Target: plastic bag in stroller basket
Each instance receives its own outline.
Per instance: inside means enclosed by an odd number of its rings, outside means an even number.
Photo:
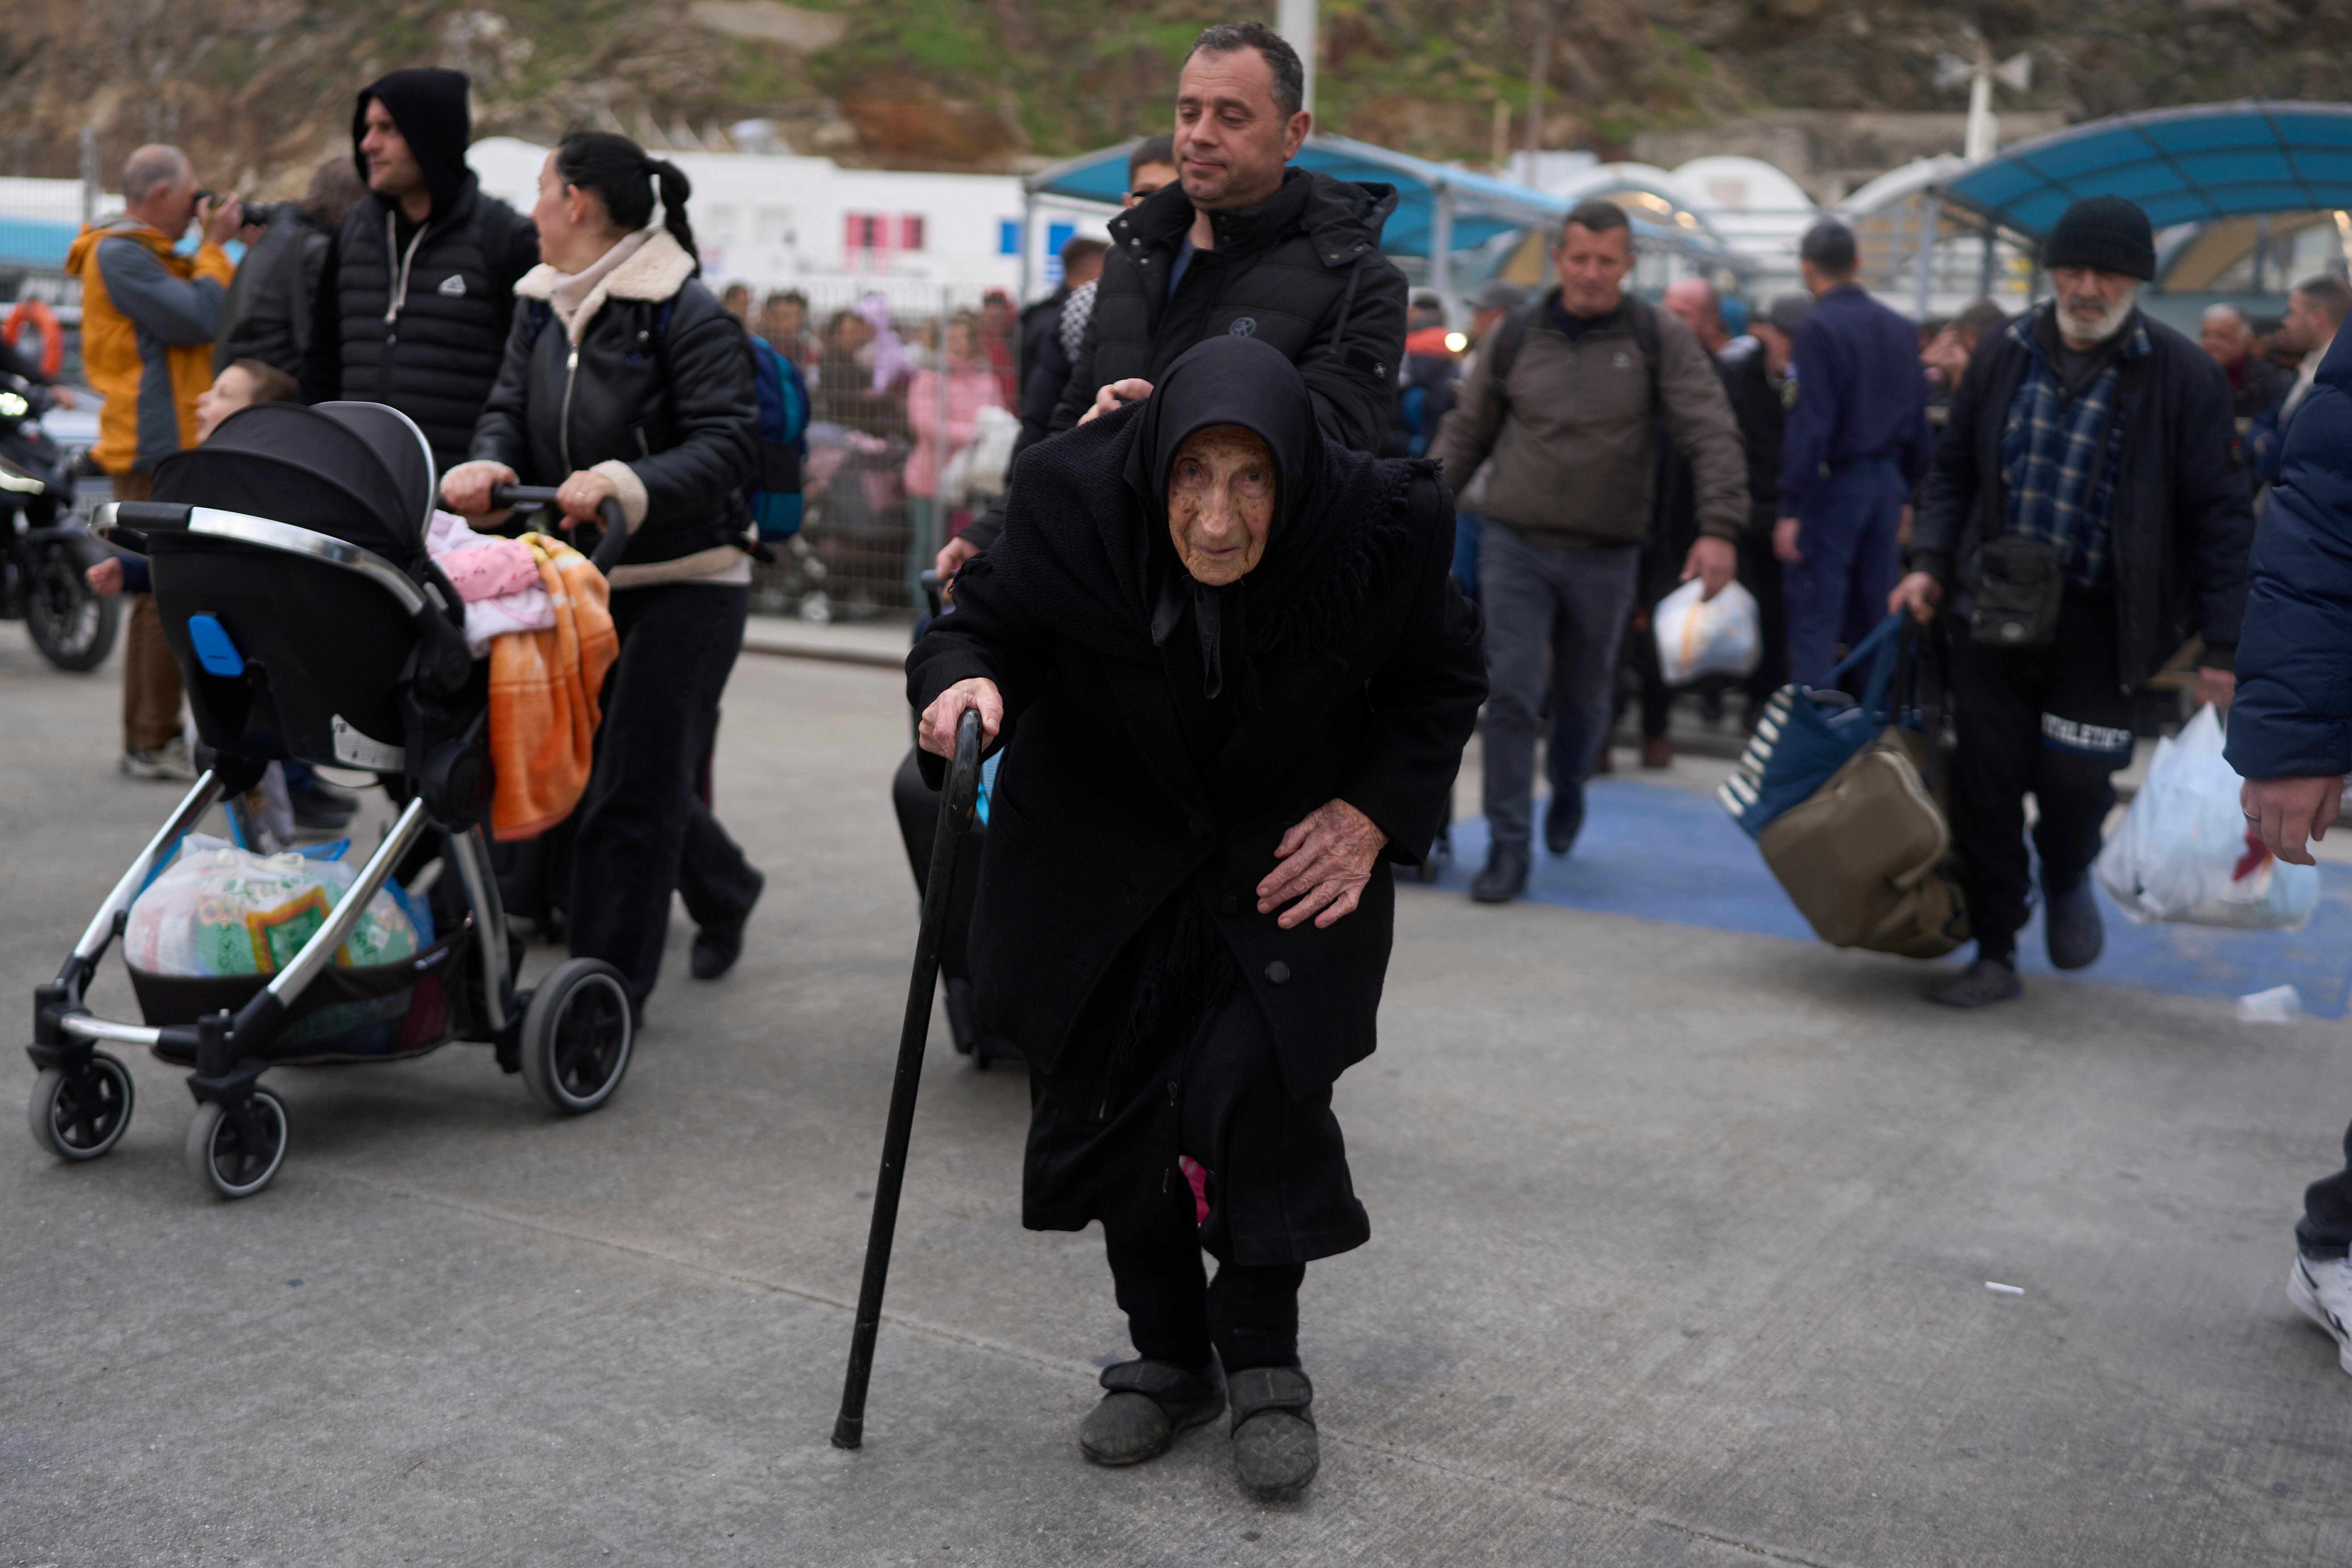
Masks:
[[[176,859],[133,901],[125,930],[123,952],[149,1024],[184,1023],[223,1006],[234,1008],[260,989],[326,921],[357,878],[355,867],[293,853],[264,857],[193,835]],[[313,982],[272,1049],[334,1041],[336,1050],[372,1055],[394,1048],[405,1034],[420,932],[400,901],[388,890],[378,892],[336,955],[334,969]]]

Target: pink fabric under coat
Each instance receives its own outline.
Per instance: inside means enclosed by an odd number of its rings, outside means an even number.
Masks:
[[[957,366],[946,374],[947,430],[944,450],[940,439],[940,373],[929,369],[917,373],[908,391],[908,412],[917,440],[904,468],[905,488],[910,496],[929,498],[937,495],[940,470],[947,456],[970,444],[977,435],[978,411],[982,407],[1005,407],[996,378],[984,362],[973,361]]]

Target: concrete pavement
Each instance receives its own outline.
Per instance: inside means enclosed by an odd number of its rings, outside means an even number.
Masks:
[[[2342,1025],[2241,1026],[2224,1004],[2052,980],[1989,1018],[1937,1013],[1916,1001],[1923,967],[1742,933],[1404,889],[1379,1054],[1343,1079],[1337,1100],[1375,1239],[1307,1273],[1303,1343],[1326,1438],[1324,1475],[1302,1501],[1261,1507],[1234,1492],[1219,1425],[1137,1470],[1091,1469],[1073,1443],[1097,1365],[1129,1354],[1096,1238],[1021,1231],[1016,1182],[1027,1092],[1017,1069],[975,1073],[933,1036],[863,1452],[828,1447],[913,931],[913,900],[885,789],[908,732],[890,674],[843,665],[747,658],[729,692],[719,811],[772,879],[738,972],[714,985],[686,978],[683,921],[630,1079],[606,1111],[557,1121],[473,1046],[397,1066],[274,1073],[294,1119],[287,1169],[260,1198],[222,1205],[183,1173],[181,1075],[138,1056],[135,1124],[110,1158],[66,1168],[8,1131],[0,1162],[0,1564],[755,1563],[2270,1564],[2352,1562],[2352,1381],[2281,1293],[2302,1184],[2330,1170],[2352,1094]],[[0,970],[24,1006],[171,795],[114,774],[116,678],[58,675],[0,625]],[[129,1016],[128,986],[110,964],[100,1004]]]

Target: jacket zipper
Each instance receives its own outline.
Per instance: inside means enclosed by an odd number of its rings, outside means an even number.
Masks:
[[[559,447],[562,466],[567,474],[573,469],[569,449],[569,420],[579,356],[579,346],[575,342],[569,347],[565,373],[565,383],[559,424]]]

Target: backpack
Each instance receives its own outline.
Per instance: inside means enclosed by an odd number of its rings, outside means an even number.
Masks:
[[[1487,394],[1507,410],[1510,400],[1507,386],[1507,377],[1525,342],[1534,312],[1543,307],[1547,295],[1512,310],[1495,331],[1492,346],[1483,350],[1488,368]],[[1637,294],[1626,293],[1622,300],[1631,307],[1633,336],[1644,357],[1648,374],[1651,408],[1654,413],[1659,406],[1661,342],[1654,307]]]
[[[758,468],[742,492],[761,541],[786,540],[798,532],[803,518],[802,468],[811,406],[805,382],[797,365],[766,341],[747,331],[744,337],[753,370],[758,400]],[[525,351],[531,349],[553,315],[551,305],[534,300],[526,317]],[[656,354],[664,351],[674,301],[665,300],[656,314],[654,335]]]
[[[801,528],[803,505],[802,472],[811,406],[805,382],[797,364],[761,337],[745,334],[754,369],[759,405],[759,466],[746,496],[762,541],[792,538]]]

